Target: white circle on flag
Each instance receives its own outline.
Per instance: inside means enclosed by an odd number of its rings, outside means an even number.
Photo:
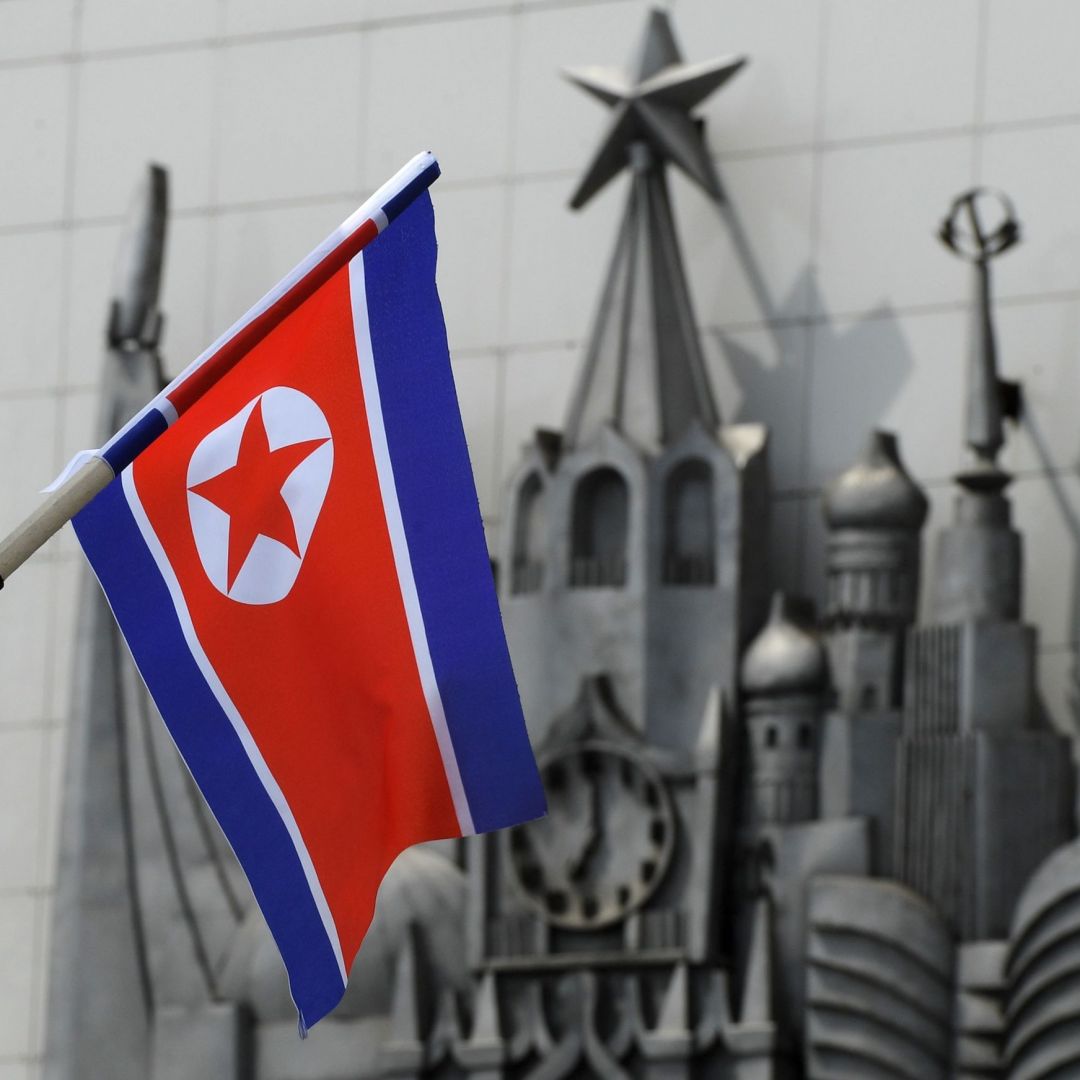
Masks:
[[[291,387],[273,387],[246,404],[239,412],[204,437],[192,454],[187,471],[188,509],[195,542],[203,568],[215,588],[236,602],[254,605],[277,603],[290,593],[303,562],[328,489],[333,466],[333,444],[329,425],[321,409],[310,397]]]

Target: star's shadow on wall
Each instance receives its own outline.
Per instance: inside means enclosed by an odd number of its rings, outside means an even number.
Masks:
[[[824,588],[824,531],[818,506],[821,485],[853,462],[872,428],[879,426],[914,371],[915,361],[900,319],[891,305],[884,302],[853,320],[833,318],[812,264],[805,265],[781,298],[774,296],[735,206],[727,194],[719,212],[732,241],[739,270],[751,288],[760,318],[759,326],[709,326],[705,296],[703,338],[723,422],[762,422],[769,427],[774,506],[773,558],[779,584],[820,599]]]
[[[885,415],[914,369],[914,359],[900,321],[891,304],[883,303],[854,320],[833,320],[825,311],[812,268],[806,267],[790,294],[810,297],[813,314],[787,315],[782,304],[763,329],[755,331],[715,327],[705,329],[728,371],[726,394],[722,394],[721,407],[728,422],[770,422],[774,459],[782,463],[794,457],[798,463],[782,467],[776,488],[779,492],[812,492],[837,468],[847,467],[861,448],[867,431]],[[814,429],[828,423],[828,436]]]

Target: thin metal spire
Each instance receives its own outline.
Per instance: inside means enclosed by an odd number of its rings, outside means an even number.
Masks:
[[[996,339],[993,319],[990,261],[1015,245],[1020,239],[1020,231],[1011,203],[1004,194],[984,188],[975,188],[958,195],[939,231],[939,237],[953,252],[972,264],[974,273],[974,291],[969,349],[965,439],[975,458],[972,475],[1003,475],[996,458],[1004,444],[1003,418],[1007,415],[1015,415],[1016,387],[1001,380],[998,373]],[[986,204],[992,200],[999,204],[999,223],[991,229],[985,222]]]

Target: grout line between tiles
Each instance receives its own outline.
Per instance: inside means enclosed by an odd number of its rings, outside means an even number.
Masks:
[[[811,435],[810,430],[815,368],[815,336],[811,329],[818,305],[817,268],[820,255],[821,223],[823,211],[823,137],[825,118],[825,94],[831,20],[831,0],[819,0],[816,50],[817,68],[815,76],[814,149],[812,153],[810,211],[808,246],[809,273],[813,310],[808,311],[802,334],[802,355],[803,377],[801,381],[799,440],[802,485],[807,485]],[[796,561],[801,588],[807,590],[812,575],[807,565],[809,528],[808,509],[804,504],[797,513]]]
[[[525,9],[518,0],[505,0],[501,3],[489,3],[447,11],[431,11],[344,21],[319,25],[226,34],[224,18],[219,9],[216,33],[208,36],[204,34],[176,40],[83,49],[78,41],[71,52],[50,53],[0,60],[0,70],[71,62],[80,58],[96,61],[216,48],[240,47],[285,40],[298,40],[328,37],[350,32],[391,30],[443,23],[464,22],[515,15],[524,12],[568,10],[611,3],[618,0],[537,0]],[[638,0],[623,0],[629,7]]]
[[[495,355],[496,381],[494,411],[492,491],[488,494],[496,509],[499,504],[503,479],[508,471],[502,457],[506,451],[505,433],[508,373],[508,351],[500,346]],[[503,194],[503,236],[500,254],[502,269],[499,279],[500,288],[498,326],[500,339],[504,341],[510,325],[510,307],[515,200],[515,191],[512,185],[506,185]],[[508,176],[513,172],[512,166],[516,155],[516,139],[518,112],[520,105],[518,74],[521,51],[522,19],[513,19],[510,45],[511,61],[509,65],[509,95],[504,165]],[[497,553],[499,543],[497,510],[493,526],[488,535],[489,548]]]

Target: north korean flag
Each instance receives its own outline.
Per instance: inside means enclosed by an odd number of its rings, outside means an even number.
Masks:
[[[400,851],[418,842],[501,828],[544,813],[544,804],[505,643],[455,393],[434,273],[436,254],[432,205],[425,190],[373,214],[362,249],[352,255],[348,239],[317,252],[300,276],[310,284],[302,301],[283,303],[281,289],[244,326],[278,307],[254,344],[239,331],[224,375],[193,392],[207,365],[198,365],[102,451],[140,441],[147,446],[75,520],[77,536],[110,602],[136,663],[186,763],[240,860],[284,959],[302,1031],[335,1008],[373,912],[379,882]]]

